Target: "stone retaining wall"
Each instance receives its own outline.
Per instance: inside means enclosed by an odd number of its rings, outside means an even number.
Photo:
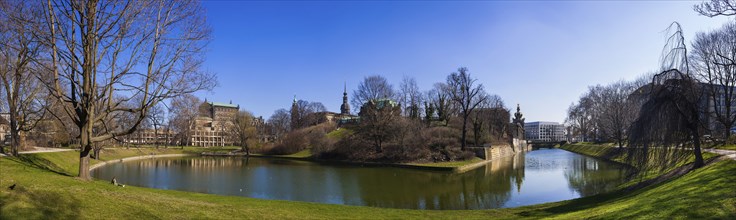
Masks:
[[[513,139],[512,145],[507,144],[501,145],[493,145],[489,147],[468,147],[468,150],[472,151],[479,157],[486,160],[493,160],[494,158],[498,158],[510,156],[514,155],[520,152],[531,151],[531,145],[526,143],[528,142],[524,140]]]

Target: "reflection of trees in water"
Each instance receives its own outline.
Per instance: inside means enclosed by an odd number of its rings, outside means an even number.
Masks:
[[[502,207],[510,198],[513,188],[519,189],[524,177],[524,157],[522,153],[516,156],[503,158],[490,163],[485,167],[458,174],[444,174],[429,172],[420,172],[412,170],[392,169],[393,175],[387,176],[380,174],[386,170],[375,169],[367,170],[363,173],[356,172],[346,178],[355,178],[354,183],[360,184],[357,188],[362,196],[361,205],[402,208],[445,209],[471,209],[494,208]],[[375,178],[382,176],[385,178]]]
[[[565,169],[565,176],[568,180],[570,187],[582,196],[589,196],[608,191],[613,189],[622,182],[627,172],[625,168],[615,164],[600,161],[593,158],[578,156],[580,157],[573,157],[570,161],[570,169]]]
[[[126,184],[137,182],[142,186],[169,189],[181,189],[191,191],[272,199],[279,199],[368,206],[422,209],[480,209],[505,207],[516,195],[513,191],[519,191],[525,180],[525,169],[544,172],[563,173],[570,187],[584,197],[592,195],[616,186],[625,174],[623,169],[613,164],[573,154],[541,151],[537,153],[521,154],[496,160],[483,167],[459,174],[455,174],[386,167],[364,167],[331,165],[327,166],[301,161],[251,158],[249,161],[244,158],[202,157],[188,158],[164,158],[111,165],[100,169],[100,172],[117,173],[119,181]]]

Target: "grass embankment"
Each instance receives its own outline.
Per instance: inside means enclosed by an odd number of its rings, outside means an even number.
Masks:
[[[619,148],[613,144],[597,144],[581,142],[582,143],[571,144],[567,144],[559,147],[562,149],[590,156],[605,159],[627,165],[639,171],[636,179],[624,184],[624,186],[630,186],[644,181],[651,180],[694,161],[694,156],[690,156],[684,160],[680,161],[675,164],[667,163],[657,163],[658,157],[656,156],[660,151],[664,151],[667,149],[650,149],[649,167],[644,168],[626,160],[626,154],[625,149]],[[703,157],[706,161],[711,158],[718,156],[717,154],[703,152]]]
[[[309,148],[296,153],[287,155],[276,155],[256,154],[258,153],[251,154],[251,156],[269,158],[290,159],[310,161],[319,163],[330,164],[346,164],[372,166],[385,166],[398,167],[412,169],[432,170],[436,171],[457,172],[463,172],[468,170],[468,168],[472,168],[476,166],[482,166],[487,162],[480,158],[476,157],[468,160],[430,163],[391,163],[369,162],[344,161],[342,160],[322,160],[314,158]]]
[[[111,148],[103,149],[100,155],[100,160],[90,159],[90,165],[92,165],[108,161],[112,161],[124,158],[147,155],[180,154],[188,154],[197,155],[203,152],[227,152],[240,148],[234,147],[214,147],[210,148],[194,147],[174,147],[164,148],[162,147],[158,149],[152,148]],[[74,176],[78,175],[79,151],[64,151],[64,152],[29,154],[22,155],[21,160],[32,165],[55,172]]]
[[[649,219],[662,218],[695,218],[732,219],[736,217],[736,191],[732,189],[736,183],[736,161],[725,159],[688,173],[681,177],[629,192],[622,190],[602,195],[578,199],[580,202],[591,199],[607,201],[584,210],[564,214],[554,217],[563,218],[580,218],[603,217],[597,214],[610,214],[612,218],[645,218]],[[579,153],[610,160],[636,167],[626,161],[624,152],[611,144],[578,143],[570,145],[564,145],[559,148]],[[652,170],[621,186],[621,188],[631,186],[639,182],[656,178],[660,175],[669,172],[694,161],[694,156],[674,166],[656,170]],[[705,152],[703,156],[706,161],[719,155]],[[613,199],[604,199],[611,196]]]
[[[356,164],[371,165],[369,166],[380,165],[408,168],[413,168],[429,170],[446,171],[457,171],[465,166],[482,165],[478,163],[484,162],[482,158],[474,157],[471,160],[428,163],[396,163],[362,162],[351,161],[333,160],[319,160],[313,157],[311,149],[306,149],[296,153],[287,155],[272,155],[255,153],[251,156],[260,157],[273,158],[305,160],[324,163],[337,163]],[[336,141],[354,133],[352,130],[343,128],[334,130],[326,134],[327,137]]]
[[[508,209],[476,210],[449,210],[445,211],[393,209],[257,199],[135,187],[116,187],[105,181],[83,181],[65,174],[76,173],[77,152],[59,152],[23,156],[19,159],[10,157],[0,157],[0,219],[148,219],[155,218],[178,219],[200,219],[204,218],[227,219],[237,218],[268,219],[383,218],[398,219],[476,219],[499,218],[503,219],[538,218],[564,218],[568,219],[591,218],[654,218],[659,219],[682,218],[713,218],[732,219],[736,217],[736,193],[733,189],[733,184],[736,180],[736,162],[730,160],[717,162],[670,181],[625,193],[621,191],[573,200]],[[130,155],[141,155],[137,150],[114,149],[103,152],[103,158],[117,159]],[[181,153],[172,149],[164,150],[147,149],[141,151],[146,155],[152,153],[160,154]],[[8,185],[18,184],[15,190],[8,190]],[[198,149],[188,151],[196,154]],[[50,171],[49,167],[59,173]]]

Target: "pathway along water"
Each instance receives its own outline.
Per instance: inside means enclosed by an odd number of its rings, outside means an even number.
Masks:
[[[364,167],[349,165],[325,165],[304,161],[259,158],[215,157],[158,158],[111,164],[91,171],[94,177],[105,180],[116,177],[119,183],[145,187],[257,198],[396,208],[423,209],[480,209],[514,207],[578,198],[612,190],[623,181],[627,171],[624,166],[558,149],[541,149],[494,161],[483,167],[459,174],[388,167]]]

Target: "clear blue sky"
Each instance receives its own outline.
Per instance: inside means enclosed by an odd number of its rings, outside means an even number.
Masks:
[[[403,75],[416,77],[420,89],[427,90],[436,82],[444,81],[447,75],[462,66],[468,67],[472,75],[485,85],[487,92],[501,95],[510,109],[519,103],[528,121],[563,121],[567,107],[579,97],[589,85],[602,84],[622,79],[633,79],[646,72],[658,69],[658,61],[665,38],[664,31],[672,21],[681,21],[688,42],[696,32],[720,27],[727,18],[709,18],[697,15],[692,9],[693,2],[634,2],[630,1],[588,2],[581,1],[559,2],[418,2],[361,1],[343,2],[322,1],[318,2],[289,1],[285,2],[205,1],[209,22],[214,30],[205,67],[218,75],[219,87],[197,95],[210,101],[232,102],[266,119],[278,108],[289,108],[294,94],[299,99],[322,102],[330,111],[339,111],[344,81],[350,93],[365,76],[376,74],[384,75],[397,87]]]

